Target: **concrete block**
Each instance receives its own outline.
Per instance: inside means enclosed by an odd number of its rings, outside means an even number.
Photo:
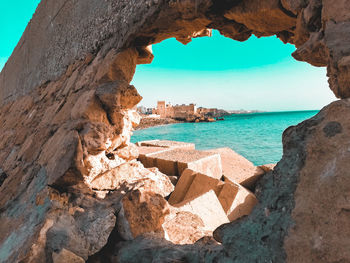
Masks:
[[[223,182],[219,180],[205,175],[200,173],[197,173],[194,178],[192,182],[185,195],[183,200],[192,199],[203,194],[212,190],[214,191],[216,195],[218,195],[224,183],[225,182]]]
[[[155,157],[154,159],[155,165],[161,172],[169,176],[177,176],[179,175],[177,163],[176,161],[159,158]],[[153,158],[152,156],[149,157]]]
[[[168,199],[169,204],[174,205],[183,201],[186,194],[194,179],[196,175],[196,172],[192,171],[194,170],[186,169],[179,178],[179,179],[176,185],[175,189],[170,196],[169,201]]]
[[[224,184],[218,196],[218,198],[221,204],[223,209],[231,222],[245,215],[249,215],[258,201],[253,193],[248,190],[242,186],[238,184],[230,183],[230,182]]]
[[[171,149],[167,148],[157,147],[139,146],[138,148],[139,154],[138,160],[147,168],[154,167],[156,167],[156,163],[155,158],[152,158],[151,155],[156,153],[160,153],[165,151],[169,151]]]
[[[210,191],[204,194],[192,199],[188,199],[178,204],[174,205],[176,207],[180,210],[189,212],[198,215],[202,220],[204,224],[206,229],[210,231],[214,231],[218,227],[221,225],[230,222],[220,203],[214,191],[210,189]]]
[[[180,176],[185,169],[189,168],[197,172],[202,173],[207,175],[218,179],[222,177],[222,173],[221,160],[219,155],[195,150],[175,149],[168,151],[147,155],[147,157],[154,158],[156,159],[156,167],[158,167],[160,171],[170,176]]]
[[[225,179],[225,181],[229,181],[233,183],[238,183],[245,187],[252,189],[256,183],[256,181],[260,178],[263,173],[261,169],[257,167],[252,163],[248,160],[231,149],[229,148],[219,148],[215,149],[207,150],[206,152],[219,154],[221,157],[223,174]]]

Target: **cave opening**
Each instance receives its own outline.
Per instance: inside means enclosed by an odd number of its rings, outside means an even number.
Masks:
[[[254,36],[244,42],[239,42],[223,36],[217,30],[213,30],[212,36],[196,38],[186,45],[182,44],[174,39],[169,39],[152,46],[154,55],[153,63],[138,65],[131,84],[135,86],[143,98],[138,105],[138,110],[144,117],[131,138],[133,142],[144,140],[161,139],[184,141],[195,143],[199,151],[217,147],[230,147],[257,165],[269,163],[276,163],[282,156],[281,135],[285,129],[315,115],[317,111],[335,99],[328,87],[325,68],[319,68],[294,60],[291,54],[296,50],[292,44],[283,44],[279,39],[272,37],[258,38]],[[207,116],[220,118],[221,114],[227,116],[224,122],[211,123],[210,126],[202,124],[196,125],[195,120],[180,114],[187,111],[191,113],[194,109],[186,108],[181,109],[181,104],[189,106],[194,103],[197,111],[212,110]],[[164,101],[164,107],[170,106],[177,112],[167,109],[169,118],[158,121],[152,117],[152,112],[157,113],[157,101]],[[174,119],[184,123],[176,125],[157,127],[157,125],[171,123]],[[270,118],[272,113],[279,121],[279,126]],[[231,129],[225,126],[229,121],[233,125]],[[261,146],[260,153],[253,150]],[[295,114],[282,115],[287,112]],[[214,110],[219,110],[215,116]],[[217,136],[225,133],[224,137]]]
[[[256,185],[261,177],[272,171],[282,156],[282,134],[285,129],[315,115],[322,106],[332,101],[333,95],[327,87],[320,92],[320,86],[328,87],[324,68],[316,68],[309,65],[294,61],[290,54],[295,50],[294,46],[284,44],[278,39],[253,37],[242,44],[220,35],[215,29],[213,36],[195,39],[184,47],[174,39],[153,45],[153,54],[148,53],[145,60],[137,68],[131,84],[135,85],[143,99],[139,104],[138,111],[142,116],[140,130],[136,130],[131,138],[131,142],[136,143],[140,152],[138,160],[145,166],[169,177],[176,189],[165,199],[176,211],[165,219],[165,238],[176,244],[191,244],[206,236],[212,236],[212,232],[222,224],[232,222],[250,214],[258,200],[255,195]],[[192,104],[199,104],[201,109],[221,110],[222,115],[209,114],[204,116],[218,121],[197,121],[203,115],[192,117],[193,111],[199,111]],[[169,226],[173,224],[191,226],[196,225],[196,229],[186,228],[187,234],[180,236]],[[313,93],[317,90],[319,99],[315,102]],[[179,123],[172,125],[167,125],[172,119]],[[230,47],[234,42],[236,46],[229,54]],[[176,117],[176,107],[181,110]],[[140,107],[145,100],[147,107]],[[190,213],[178,215],[179,211]],[[147,46],[148,52],[152,52],[152,48]],[[144,120],[149,126],[142,126]],[[173,101],[177,104],[173,106],[169,102]],[[169,116],[161,116],[167,111]],[[239,109],[250,107],[247,111]]]

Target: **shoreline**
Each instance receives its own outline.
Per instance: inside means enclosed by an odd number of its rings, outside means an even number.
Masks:
[[[186,121],[181,121],[170,118],[141,118],[140,124],[134,129],[137,130],[141,130],[153,127],[166,125],[178,123],[183,123]]]

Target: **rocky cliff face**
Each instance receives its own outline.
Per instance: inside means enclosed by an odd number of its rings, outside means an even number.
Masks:
[[[44,0],[41,4],[11,57],[0,75],[0,130],[2,137],[0,144],[0,262],[82,262],[86,260],[93,262],[138,262],[212,262],[346,262],[350,261],[349,248],[349,208],[348,143],[350,107],[347,99],[350,95],[350,1],[312,0],[254,0],[216,1],[212,0],[148,1],[65,1]],[[253,34],[260,36],[277,35],[282,41],[294,44],[298,48],[293,55],[296,59],[318,66],[327,66],[330,86],[336,96],[343,99],[326,107],[315,117],[285,131],[283,138],[284,154],[276,168],[262,178],[256,192],[259,203],[250,216],[218,228],[213,235],[222,245],[209,239],[200,240],[196,244],[182,246],[169,243],[156,236],[139,237],[132,241],[123,241],[116,230],[122,197],[134,187],[153,191],[162,179],[136,161],[138,153],[130,142],[131,130],[140,120],[133,108],[142,98],[130,84],[137,64],[152,62],[153,56],[148,46],[173,36],[185,45],[194,37],[209,36],[211,27],[217,29],[224,35],[238,41],[245,41]],[[164,195],[165,189],[158,189],[158,195]],[[143,181],[138,180],[140,173]]]

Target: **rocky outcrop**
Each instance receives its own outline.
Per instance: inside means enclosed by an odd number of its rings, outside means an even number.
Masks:
[[[95,55],[100,52],[100,56],[109,58],[123,49],[133,47],[128,52],[137,54],[137,60],[130,60],[120,57],[124,62],[123,68],[133,67],[133,63],[150,63],[153,57],[150,45],[170,37],[174,37],[185,45],[194,37],[209,36],[211,27],[217,29],[224,35],[239,41],[247,40],[252,34],[259,36],[277,35],[282,41],[294,44],[299,48],[294,54],[294,58],[319,66],[328,66],[331,88],[338,97],[343,98],[349,97],[349,88],[346,82],[348,71],[346,59],[349,55],[348,44],[349,34],[348,29],[349,13],[348,2],[344,0],[334,5],[331,0],[279,0],[219,1],[208,0],[186,1],[132,1],[116,3],[111,0],[106,1],[102,4],[91,2],[79,1],[72,3],[51,0],[39,5],[33,18],[23,35],[12,57],[6,65],[0,77],[1,92],[0,99],[3,102],[13,101],[20,96],[30,93],[37,87],[51,80],[58,79],[75,60],[84,59],[88,53]],[[27,61],[27,65],[21,65],[21,59]],[[82,10],[84,15],[75,15]],[[29,74],[35,69],[36,74]]]
[[[0,204],[0,262],[25,262],[98,261],[101,257],[120,262],[176,261],[291,262],[346,262],[350,260],[348,238],[348,180],[347,143],[350,89],[349,82],[350,30],[349,5],[347,1],[313,0],[216,1],[212,0],[182,1],[82,1],[47,0],[41,3],[18,45],[0,75]],[[197,239],[206,230],[189,224],[187,231],[193,235],[188,241],[196,244],[181,246],[166,242],[166,238],[182,243],[166,220],[175,222],[195,220],[201,226],[199,218],[194,214],[169,212],[155,229],[163,231],[163,236],[143,234],[130,241],[124,241],[116,232],[122,207],[138,207],[138,202],[128,204],[124,196],[139,191],[154,190],[161,201],[172,189],[169,179],[156,170],[148,170],[136,161],[138,151],[130,142],[131,130],[141,121],[133,107],[142,99],[130,83],[137,64],[150,63],[153,57],[150,45],[172,37],[185,44],[195,37],[209,36],[211,28],[217,29],[224,35],[238,41],[245,41],[253,34],[260,36],[277,35],[283,42],[294,44],[297,48],[293,55],[298,60],[317,66],[327,66],[330,87],[336,96],[343,99],[325,108],[315,117],[284,132],[284,156],[273,170],[262,176],[255,191],[259,202],[250,215],[220,227],[214,233],[215,241],[209,238]]]

